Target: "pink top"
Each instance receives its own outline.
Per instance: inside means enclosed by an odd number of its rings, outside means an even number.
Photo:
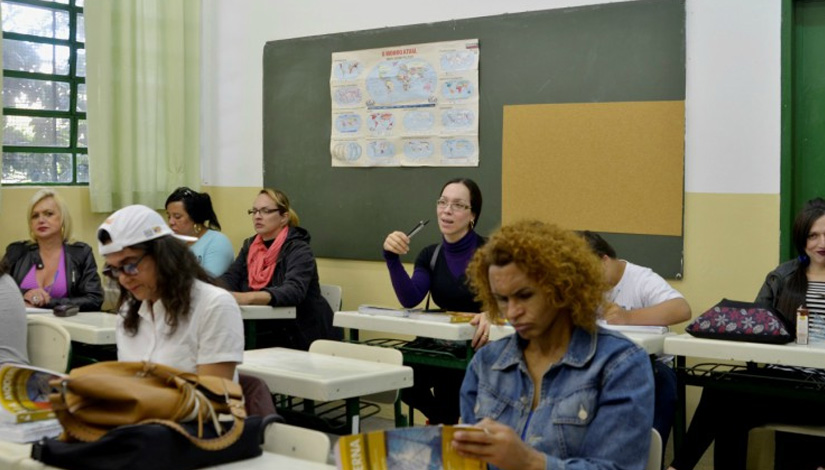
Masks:
[[[61,249],[61,253],[57,270],[51,284],[42,287],[52,298],[63,298],[67,296],[68,290],[67,279],[65,269],[65,249]],[[20,286],[24,291],[40,287],[37,283],[36,274],[37,266],[33,265],[22,281]]]

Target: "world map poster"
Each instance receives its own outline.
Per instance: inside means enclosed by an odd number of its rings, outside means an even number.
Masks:
[[[397,46],[359,51],[337,52],[332,54],[330,81],[331,105],[331,125],[330,151],[332,167],[429,166],[451,166],[476,167],[479,162],[478,122],[479,116],[479,87],[478,72],[480,51],[477,38],[457,41]]]

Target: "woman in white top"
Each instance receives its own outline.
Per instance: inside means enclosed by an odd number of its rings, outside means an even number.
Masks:
[[[157,212],[145,206],[136,205],[126,207],[112,214],[98,229],[99,250],[107,262],[103,273],[119,282],[121,289],[119,304],[120,317],[117,328],[118,359],[122,361],[149,361],[204,375],[213,375],[234,379],[236,365],[242,361],[244,344],[242,317],[238,306],[230,293],[209,283],[209,277],[188,248],[181,240],[192,241],[191,237],[176,236]]]

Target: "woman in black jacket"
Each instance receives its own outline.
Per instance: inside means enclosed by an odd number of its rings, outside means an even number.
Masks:
[[[819,402],[799,398],[781,401],[772,399],[763,394],[725,388],[705,387],[678,457],[668,470],[692,470],[710,444],[714,442],[714,469],[745,470],[747,457],[748,432],[753,428],[772,422],[820,426],[825,424],[825,407]],[[769,273],[756,298],[756,303],[772,308],[784,317],[792,331],[796,322],[796,309],[802,305],[807,307],[812,317],[825,317],[825,222],[825,199],[816,198],[807,202],[795,219],[791,237],[799,258],[785,262]],[[822,438],[776,433],[775,469],[812,470],[825,467]],[[747,376],[767,376],[772,379],[825,384],[825,375],[818,369],[804,369],[781,366],[768,366],[758,369],[748,369]]]
[[[73,304],[83,311],[95,311],[100,309],[103,301],[103,291],[95,260],[90,246],[81,242],[70,242],[71,230],[71,218],[66,204],[54,190],[44,189],[39,191],[32,197],[27,211],[31,240],[15,242],[7,247],[3,261],[20,288],[27,306],[49,308],[62,304]]]
[[[332,326],[333,312],[329,305],[321,295],[315,258],[309,245],[311,235],[299,225],[298,215],[290,208],[288,197],[279,190],[263,189],[259,193],[249,214],[253,216],[253,223],[256,235],[244,241],[243,246],[234,262],[221,278],[240,305],[296,306],[296,320],[274,320],[263,322],[261,330],[270,330],[258,340],[258,346],[282,346],[306,351],[315,339],[339,339],[342,335]]]

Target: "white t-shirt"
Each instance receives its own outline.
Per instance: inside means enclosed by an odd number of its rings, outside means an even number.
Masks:
[[[149,361],[166,365],[188,372],[196,372],[197,365],[227,362],[241,363],[243,359],[244,341],[244,333],[241,313],[238,304],[229,292],[215,286],[196,280],[192,287],[190,313],[185,319],[181,319],[174,334],[169,336],[170,327],[165,322],[165,309],[162,302],[157,302],[151,307],[154,311],[154,319],[148,301],[143,301],[138,312],[141,318],[138,330],[134,336],[130,336],[123,328],[124,317],[120,314],[116,332],[119,361]]]
[[[626,310],[630,310],[648,307],[676,298],[683,298],[682,294],[669,285],[664,279],[649,268],[644,267],[625,261],[626,265],[623,275],[618,284],[606,293],[607,300],[616,304]]]

